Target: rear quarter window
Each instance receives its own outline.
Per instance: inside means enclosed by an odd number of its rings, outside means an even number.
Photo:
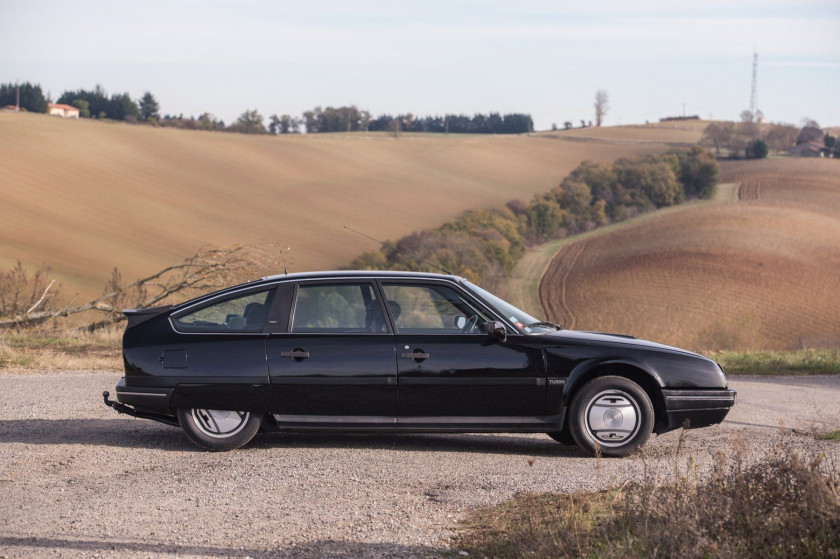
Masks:
[[[274,294],[274,290],[270,289],[237,296],[220,301],[190,312],[173,317],[173,322],[178,331],[189,332],[261,332],[264,328]]]

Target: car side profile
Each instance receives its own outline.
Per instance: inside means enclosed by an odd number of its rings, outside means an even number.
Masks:
[[[571,331],[533,317],[462,278],[450,275],[404,272],[338,271],[274,276],[215,292],[174,306],[124,311],[129,320],[123,338],[124,376],[116,386],[116,402],[104,394],[105,403],[120,412],[181,427],[192,442],[208,450],[230,450],[247,444],[259,431],[450,432],[503,432],[546,433],[562,444],[576,444],[588,452],[621,457],[644,445],[650,436],[684,426],[701,427],[721,422],[736,401],[720,367],[710,359],[687,351],[622,335]]]

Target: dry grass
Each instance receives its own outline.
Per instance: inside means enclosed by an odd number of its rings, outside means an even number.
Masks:
[[[774,350],[837,346],[840,342],[840,185],[840,166],[834,161],[805,161],[788,159],[736,164],[725,169],[724,180],[763,180],[759,199],[747,202],[700,206],[678,213],[669,214],[567,246],[554,260],[541,281],[540,296],[549,318],[578,329],[625,333],[698,350]]]
[[[37,371],[47,372],[56,371],[122,371],[121,342],[124,326],[119,325],[91,333],[81,333],[77,331],[62,331],[56,328],[20,332],[14,331],[0,332],[0,374],[16,374]]]
[[[114,265],[129,279],[139,277],[195,252],[198,247],[271,241],[290,247],[293,271],[335,268],[376,245],[341,228],[344,223],[381,238],[395,238],[423,228],[437,226],[468,209],[501,206],[513,197],[525,199],[550,189],[585,158],[605,163],[620,157],[664,151],[665,145],[656,142],[639,145],[548,141],[540,137],[405,134],[397,141],[384,133],[270,137],[188,131],[82,120],[70,121],[37,114],[0,113],[0,224],[0,268],[11,268],[18,257],[31,270],[46,262],[64,285],[63,292],[71,296],[78,291],[82,300],[99,294]]]
[[[522,494],[503,504],[479,510],[471,515],[464,530],[453,542],[453,549],[466,551],[472,556],[493,558],[534,557],[538,558],[595,557],[765,558],[837,557],[840,553],[840,479],[836,470],[823,466],[821,456],[805,458],[785,446],[770,458],[753,466],[746,466],[736,448],[731,460],[719,453],[715,470],[709,480],[702,482],[694,471],[674,472],[673,479],[663,484],[649,474],[641,483],[599,492],[571,494]]]

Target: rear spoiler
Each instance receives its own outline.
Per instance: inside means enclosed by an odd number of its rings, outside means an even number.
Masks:
[[[128,318],[128,328],[133,327],[172,309],[174,305],[167,305],[163,306],[150,308],[126,309],[121,312]]]

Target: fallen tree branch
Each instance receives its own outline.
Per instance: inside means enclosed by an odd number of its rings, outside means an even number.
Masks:
[[[68,306],[59,310],[36,311],[45,298],[54,280],[47,287],[39,300],[24,313],[8,317],[0,317],[0,329],[27,327],[37,325],[49,320],[91,311],[103,313],[107,316],[80,328],[92,331],[125,319],[120,311],[128,305],[138,308],[158,306],[178,295],[188,295],[220,288],[233,283],[239,283],[253,277],[259,268],[271,268],[275,263],[274,256],[278,251],[266,251],[262,253],[254,247],[241,244],[229,247],[208,249],[203,248],[180,262],[145,277],[126,284],[119,283],[120,275],[116,269],[103,294],[90,302],[72,307]],[[279,251],[280,256],[284,256],[283,251]]]
[[[46,288],[41,296],[38,300],[32,307],[27,310],[25,314],[32,313],[45,299],[48,292],[55,282],[55,280],[51,280],[49,284]]]

